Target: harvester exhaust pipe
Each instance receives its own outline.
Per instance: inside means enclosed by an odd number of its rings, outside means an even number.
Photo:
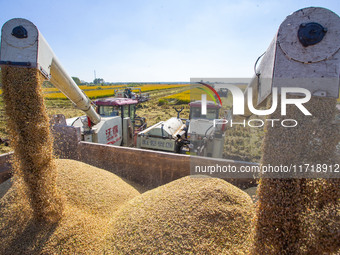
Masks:
[[[81,110],[87,115],[93,124],[98,124],[101,119],[92,106],[90,100],[79,88],[70,76],[66,72],[60,63],[52,50],[42,35],[33,23],[25,19],[16,18],[8,21],[2,27],[0,58],[0,65],[15,66],[20,66],[24,68],[36,68],[56,87],[63,93]]]

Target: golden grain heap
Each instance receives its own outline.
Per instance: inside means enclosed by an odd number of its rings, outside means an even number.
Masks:
[[[11,179],[0,185],[0,254],[103,254],[105,250],[105,236],[108,231],[109,223],[114,212],[127,201],[139,195],[137,191],[116,175],[101,169],[77,161],[60,159],[55,162],[57,175],[56,182],[57,187],[64,192],[65,200],[63,216],[56,224],[48,224],[34,219],[30,207],[17,195],[20,191]]]
[[[185,177],[147,192],[133,199],[120,208],[112,219],[112,230],[108,236],[107,249],[107,254],[227,254],[248,254],[251,245],[252,233],[251,221],[254,211],[254,206],[250,197],[238,188],[220,179]]]
[[[14,174],[16,181],[17,188],[21,190],[20,197],[27,200],[32,208],[36,219],[44,221],[55,222],[62,216],[63,205],[62,198],[55,184],[56,178],[56,173],[53,158],[53,140],[49,128],[49,119],[47,115],[42,92],[42,86],[43,78],[40,72],[36,69],[4,66],[2,70],[3,94],[5,105],[5,112],[7,116],[7,123],[11,137],[11,141],[14,152]]]
[[[339,180],[329,179],[313,179],[313,175],[308,175],[312,178],[277,178],[261,178],[258,195],[259,201],[257,210],[255,244],[254,254],[339,254],[339,212],[340,184]],[[335,164],[335,148],[339,141],[339,127],[331,123],[334,119],[336,99],[313,97],[305,106],[311,112],[313,116],[305,116],[294,106],[288,106],[286,118],[298,120],[298,126],[294,128],[286,128],[278,126],[274,128],[268,127],[264,141],[262,165],[283,166],[307,164]],[[271,115],[269,119],[282,119],[281,113],[277,112]]]

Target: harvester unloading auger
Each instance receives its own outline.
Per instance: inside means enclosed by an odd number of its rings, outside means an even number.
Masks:
[[[0,60],[1,66],[13,66],[25,68],[36,68],[56,87],[74,103],[76,107],[84,112],[87,117],[83,116],[67,120],[67,124],[71,126],[80,128],[83,141],[105,144],[132,146],[133,144],[134,130],[135,106],[139,101],[128,98],[119,98],[107,100],[98,100],[98,113],[94,108],[91,101],[76,84],[71,77],[67,74],[50,47],[42,35],[34,24],[26,19],[16,18],[5,23],[2,29]],[[60,116],[56,116],[56,121],[62,122],[66,123],[64,118]],[[120,116],[117,115],[120,111]]]
[[[17,66],[29,68],[38,68],[44,76],[48,79],[61,91],[81,110],[85,112],[93,124],[98,124],[101,120],[100,116],[99,116],[91,105],[91,102],[70,77],[61,65],[50,47],[42,35],[34,24],[26,19],[16,18],[5,23],[2,30],[0,60],[1,65]]]
[[[255,108],[261,106],[265,106],[272,95],[276,96],[276,92],[289,94],[302,95],[297,89],[305,89],[309,91],[313,97],[339,98],[339,84],[340,64],[339,60],[340,52],[340,19],[338,15],[324,8],[309,7],[298,11],[287,17],[280,26],[278,31],[265,53],[261,55],[262,59],[258,68],[254,68],[256,74],[249,84],[245,96],[246,98],[250,89],[252,89],[252,100]],[[250,116],[253,112],[245,104],[245,115]],[[284,104],[293,104],[288,101]]]
[[[245,105],[245,116],[258,112],[254,109],[265,105],[269,109],[266,114],[271,121],[267,123],[261,162],[262,167],[272,166],[277,168],[284,167],[289,171],[277,171],[263,174],[258,191],[259,200],[257,217],[254,254],[331,254],[339,252],[339,199],[340,195],[339,180],[339,163],[336,153],[336,148],[340,140],[340,129],[335,117],[337,100],[339,92],[340,58],[340,17],[327,9],[310,7],[295,12],[285,19],[266,52],[245,94],[251,98],[255,108],[251,105]]]
[[[263,163],[288,164],[300,164],[312,162],[330,162],[336,153],[336,147],[339,142],[339,123],[337,119],[338,111],[336,107],[339,96],[340,74],[340,19],[338,15],[327,9],[322,8],[310,7],[295,12],[286,18],[281,24],[277,33],[265,53],[261,56],[262,60],[255,70],[256,73],[249,84],[244,94],[244,112],[243,117],[248,117],[252,115],[266,115],[267,125],[262,158]],[[313,173],[300,168],[290,174],[274,174],[269,177],[314,177]],[[327,177],[338,177],[337,172],[329,169]]]

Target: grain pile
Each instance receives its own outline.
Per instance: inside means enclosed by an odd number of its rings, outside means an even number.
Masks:
[[[21,198],[29,203],[33,210],[34,215],[38,220],[50,222],[56,222],[62,215],[63,206],[62,197],[55,185],[56,175],[53,157],[53,140],[49,130],[49,121],[44,103],[42,88],[43,77],[37,69],[14,67],[2,67],[3,96],[5,104],[5,112],[7,116],[7,123],[11,137],[12,146],[14,150],[14,172],[17,188]]]
[[[1,243],[0,250],[0,254],[102,254],[104,250],[105,237],[110,219],[113,214],[122,204],[140,194],[120,178],[113,174],[103,170],[85,164],[80,162],[69,160],[56,160],[57,179],[56,180],[57,187],[65,193],[65,203],[63,215],[59,222],[54,224],[47,224],[43,222],[35,220],[32,216],[32,210],[17,196],[18,192],[15,181],[10,188],[10,182],[8,181],[0,185],[0,194],[4,195],[0,199],[0,237]]]
[[[339,180],[311,179],[279,179],[263,178],[260,182],[258,194],[259,202],[257,210],[255,244],[254,254],[330,254],[339,252],[339,220]],[[335,145],[339,142],[339,128],[331,123],[334,119],[336,99],[313,97],[305,106],[313,115],[309,117],[304,115],[294,106],[288,106],[286,119],[295,119],[300,124],[294,128],[286,128],[279,126],[273,128],[267,127],[267,132],[264,141],[262,163],[264,165],[270,164],[274,166],[294,164],[298,165],[306,163],[311,164],[325,163],[330,164],[339,163],[334,160]],[[281,114],[277,112],[271,115],[269,119],[282,119]]]
[[[185,177],[147,192],[131,200],[118,210],[113,220],[112,230],[107,243],[107,253],[112,254],[183,254],[187,253],[194,254],[247,254],[251,243],[251,220],[253,216],[254,206],[249,196],[238,188],[220,179]]]

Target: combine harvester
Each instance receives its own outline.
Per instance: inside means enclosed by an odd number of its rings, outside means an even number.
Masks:
[[[4,24],[2,31],[0,58],[0,65],[19,66],[26,68],[36,68],[85,113],[87,117],[80,117],[66,121],[64,117],[58,115],[54,120],[53,130],[56,134],[56,151],[61,157],[75,159],[106,169],[129,179],[150,187],[154,187],[189,174],[195,165],[214,165],[218,164],[235,166],[238,170],[242,166],[257,166],[253,163],[218,159],[223,152],[224,134],[223,130],[204,128],[200,130],[202,119],[194,117],[194,111],[200,108],[199,102],[191,104],[191,117],[189,126],[178,117],[159,123],[148,129],[142,130],[145,126],[141,123],[137,141],[137,148],[126,148],[134,144],[135,116],[134,107],[139,101],[132,98],[119,98],[98,100],[94,102],[98,107],[97,112],[89,100],[62,67],[55,55],[35,25],[26,19],[13,19]],[[279,32],[270,45],[260,64],[259,69],[261,73],[255,76],[249,87],[253,88],[253,100],[255,107],[263,105],[271,94],[273,88],[287,87],[287,77],[291,82],[290,87],[297,87],[309,89],[314,97],[339,97],[339,45],[340,35],[338,22],[334,17],[334,13],[322,8],[305,8],[313,14],[305,16],[303,9],[291,15],[293,21],[284,21],[280,27]],[[188,146],[188,142],[197,155],[210,156],[215,158],[209,158],[176,154],[167,152],[180,152],[182,147]],[[171,143],[168,150],[157,145]],[[8,159],[8,154],[0,159],[0,164]],[[127,147],[108,146],[107,144],[116,145],[123,145]],[[8,165],[3,164],[3,169],[8,170]],[[240,178],[246,178],[253,177],[248,174]],[[214,110],[218,117],[219,107]],[[121,116],[116,116],[118,110]]]
[[[214,126],[214,120],[219,118],[221,105],[210,101],[206,101],[207,109],[207,114],[202,114],[201,111],[202,101],[194,101],[189,103],[190,109],[189,119],[182,119],[179,117],[180,113],[183,109],[179,110],[175,109],[178,113],[177,117],[173,117],[166,121],[161,121],[150,127],[138,133],[137,138],[137,147],[140,148],[180,153],[190,153],[190,155],[194,155],[217,158],[222,158],[223,154],[224,138],[224,130],[222,125]]]
[[[138,102],[145,102],[149,100],[150,98],[150,94],[148,93],[142,93],[142,92],[141,88],[131,87],[126,87],[128,88],[118,89],[114,89],[115,97],[120,98],[129,98],[138,100]],[[137,90],[138,92],[139,93],[135,93]],[[132,91],[136,91],[134,92]]]

